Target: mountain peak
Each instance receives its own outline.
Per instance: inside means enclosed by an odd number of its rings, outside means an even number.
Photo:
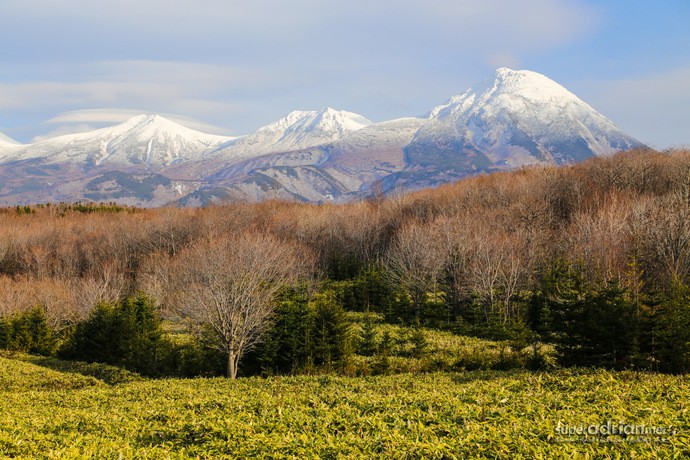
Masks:
[[[506,110],[521,112],[545,109],[546,112],[553,112],[554,107],[579,106],[583,111],[596,112],[591,107],[560,84],[542,74],[527,70],[515,70],[503,67],[496,70],[492,76],[474,85],[463,94],[451,97],[445,104],[436,107],[429,113],[428,118],[451,116],[456,113],[467,111],[486,111],[499,106]]]
[[[426,125],[418,132],[407,150],[408,160],[440,164],[451,162],[460,164],[464,161],[465,172],[518,166],[535,163],[568,163],[582,160],[595,155],[607,155],[619,150],[625,150],[643,145],[621,132],[613,123],[558,83],[537,72],[499,68],[493,75],[431,111]]]
[[[66,162],[83,165],[89,167],[107,164],[125,167],[136,166],[145,166],[149,168],[159,168],[202,156],[208,151],[233,138],[203,133],[181,125],[156,114],[142,114],[130,118],[123,123],[89,132],[65,135],[52,138],[27,146],[18,159],[45,158],[45,161],[55,163]]]
[[[525,70],[514,70],[506,68],[499,68],[494,75],[494,84],[497,90],[503,93],[511,93],[535,101],[548,99],[552,100],[556,99],[579,100],[574,94],[558,83],[542,74],[533,71]]]
[[[141,140],[147,140],[156,139],[162,141],[166,138],[170,139],[175,138],[182,141],[189,141],[200,142],[209,145],[217,144],[234,139],[234,137],[223,136],[204,133],[188,127],[157,114],[142,114],[132,117],[123,123],[98,131],[102,137],[103,132],[111,136],[134,136]]]
[[[158,114],[141,114],[132,117],[125,121],[121,126],[145,126],[154,127],[162,129],[175,129],[180,128],[185,129],[189,129]]]
[[[553,85],[561,86],[544,75],[530,70],[515,70],[504,67],[498,69],[494,72],[493,79],[497,84],[512,85],[513,88],[528,85],[541,85],[546,84],[550,86]]]
[[[155,114],[147,114],[139,116],[142,118],[142,123],[151,124],[170,123],[174,123],[169,120],[159,115],[154,113]]]
[[[167,203],[197,187],[195,194],[201,200],[224,196],[257,199],[268,197],[288,197],[309,200],[338,200],[367,193],[376,182],[385,190],[433,186],[478,173],[504,170],[531,164],[563,164],[642,146],[639,142],[621,132],[613,123],[555,81],[537,72],[502,67],[493,72],[484,80],[432,110],[427,118],[395,120],[374,125],[361,115],[328,107],[307,111],[294,111],[250,134],[237,138],[229,138],[201,133],[154,113],[137,115],[120,124],[88,133],[66,135],[27,145],[12,146],[12,141],[0,135],[0,171],[3,175],[3,196],[19,200],[32,200],[49,196],[62,200],[67,197],[139,200],[148,205]],[[25,184],[28,179],[43,187],[27,194]],[[85,184],[85,190],[76,190],[79,183]],[[11,187],[5,176],[15,181]]]
[[[294,111],[273,123],[264,126],[254,133],[237,139],[226,144],[218,151],[222,155],[232,158],[241,158],[281,151],[292,151],[305,149],[336,141],[348,134],[359,130],[373,123],[364,117],[355,113],[337,110],[330,107],[317,111]]]
[[[300,130],[329,129],[333,128],[342,131],[355,131],[372,124],[372,122],[364,117],[358,114],[350,112],[337,110],[330,107],[327,107],[319,111],[293,111],[284,117],[275,122],[260,128],[259,131],[271,131],[286,132],[296,130]]]
[[[495,79],[508,80],[517,78],[520,79],[537,79],[541,80],[544,79],[551,80],[544,75],[540,73],[530,70],[517,70],[505,67],[502,67],[495,70],[493,77]]]
[[[509,76],[515,73],[521,71],[516,71],[512,69],[506,67],[502,67],[495,70],[495,76]]]
[[[352,132],[356,131],[372,124],[372,122],[359,114],[345,111],[340,111],[327,107],[318,113],[312,125],[312,129],[317,127],[326,131],[337,131],[340,136]]]

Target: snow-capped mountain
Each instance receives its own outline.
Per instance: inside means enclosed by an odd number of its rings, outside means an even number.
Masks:
[[[339,167],[347,167],[353,170],[359,170],[369,162],[374,161],[389,164],[394,167],[404,167],[402,148],[409,143],[417,131],[426,124],[426,120],[422,118],[410,118],[398,119],[374,124],[352,133],[335,142],[328,145],[327,149],[330,153],[327,164]]]
[[[211,152],[205,158],[172,168],[171,173],[178,177],[187,179],[198,178],[209,178],[215,181],[238,176],[254,168],[277,164],[290,166],[315,163],[321,160],[321,154],[314,155],[304,151],[313,148],[332,143],[373,123],[359,114],[327,108],[320,111],[294,111],[275,122],[259,128],[256,132],[227,141]],[[288,152],[302,152],[289,155],[283,155]]]
[[[405,167],[403,148],[412,138],[415,132],[426,122],[423,118],[405,118],[370,125],[350,133],[335,142],[314,147],[253,157],[231,164],[207,178],[209,185],[183,203],[205,203],[220,198],[228,198],[257,201],[268,197],[294,199],[305,201],[343,200],[368,193],[371,186],[382,178]]]
[[[405,150],[408,163],[423,167],[451,169],[461,175],[481,171],[514,167],[536,163],[568,163],[642,146],[640,142],[620,131],[613,123],[559,84],[541,74],[525,70],[517,71],[501,67],[493,76],[432,110],[426,125],[419,130]]]
[[[156,115],[139,115],[119,125],[86,133],[58,137],[25,146],[0,135],[0,204],[17,204],[51,201],[114,201],[141,206],[153,206],[171,203],[201,205],[225,199],[258,200],[269,198],[285,198],[306,201],[341,201],[371,193],[372,189],[419,188],[449,182],[476,173],[502,170],[536,163],[563,164],[643,146],[559,84],[536,72],[501,69],[488,79],[430,111],[426,118],[406,118],[373,124],[361,115],[329,108],[319,111],[297,111],[248,135],[234,138],[199,133]]]
[[[334,176],[340,178],[351,192],[365,192],[378,180],[390,174],[401,170],[405,168],[404,148],[411,140],[417,131],[425,124],[426,120],[419,118],[403,118],[390,121],[378,123],[362,129],[324,148],[329,153],[328,157],[320,166]]]
[[[294,111],[277,121],[261,128],[254,133],[225,143],[213,154],[231,159],[255,156],[278,152],[285,152],[305,149],[337,141],[349,133],[357,131],[373,123],[359,114],[327,108],[320,111]]]
[[[46,163],[63,163],[67,162],[90,167],[103,165],[120,167],[127,166],[143,167],[156,169],[174,164],[178,162],[193,160],[215,147],[233,138],[202,133],[180,125],[158,115],[138,115],[118,125],[85,133],[60,136],[27,146],[16,156],[15,160],[42,159]]]

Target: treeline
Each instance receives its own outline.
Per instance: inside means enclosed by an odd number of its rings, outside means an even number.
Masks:
[[[70,336],[77,325],[91,317],[96,305],[121,302],[144,291],[164,317],[188,322],[195,337],[210,333],[206,340],[222,355],[229,376],[237,375],[238,368],[290,373],[308,365],[330,367],[324,351],[305,353],[284,344],[300,337],[275,338],[280,326],[288,334],[305,325],[287,326],[290,316],[276,302],[289,286],[305,286],[304,301],[312,313],[301,312],[293,298],[294,318],[314,318],[313,308],[324,299],[344,310],[378,312],[390,323],[413,324],[534,345],[553,343],[562,365],[629,367],[684,373],[690,369],[690,151],[683,150],[661,153],[646,150],[627,152],[566,167],[535,167],[471,178],[437,189],[380,197],[346,205],[270,202],[219,206],[202,209],[111,210],[104,206],[94,213],[46,206],[0,212],[0,315],[6,323],[39,307],[50,330]]]
[[[50,326],[43,309],[39,307],[0,318],[0,349],[61,358],[67,360],[103,363],[121,367],[149,377],[184,377],[224,375],[227,371],[226,349],[219,346],[217,332],[204,323],[193,334],[172,334],[165,330],[164,323],[154,300],[141,293],[115,302],[99,302],[87,317],[60,331]],[[317,294],[311,301],[305,289],[289,288],[280,293],[275,300],[275,313],[273,321],[260,342],[245,358],[244,375],[261,374],[343,372],[358,343],[349,330],[350,323],[345,317],[345,312],[330,294]],[[363,346],[371,346],[373,342],[370,338]]]

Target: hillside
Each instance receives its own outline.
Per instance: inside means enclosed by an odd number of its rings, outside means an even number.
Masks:
[[[687,184],[690,161],[687,151],[663,153],[640,150],[563,166],[535,167],[474,177],[437,188],[340,205],[273,201],[202,208],[147,210],[114,206],[49,205],[7,208],[0,213],[0,318],[31,311],[40,304],[51,327],[86,319],[99,300],[121,301],[143,291],[168,312],[191,316],[198,301],[184,301],[193,286],[203,286],[204,280],[271,275],[267,280],[283,280],[292,289],[304,282],[311,287],[305,292],[288,291],[293,298],[284,299],[284,320],[315,332],[317,312],[343,324],[329,309],[380,314],[388,325],[418,325],[465,335],[512,341],[521,349],[539,342],[555,346],[559,364],[644,369],[684,373],[690,371],[690,362],[682,348],[688,341],[690,317],[683,308],[690,296],[690,250],[676,243],[690,236]],[[299,363],[267,354],[262,364],[248,373],[278,368],[283,372],[308,368],[312,357],[319,366],[334,366],[339,360],[317,348],[301,351]],[[335,344],[345,357],[352,349],[345,338]],[[275,339],[290,348],[289,334]],[[604,332],[613,328],[621,332],[613,336]],[[280,282],[255,286],[282,287]],[[289,305],[302,312],[293,317]],[[219,284],[219,296],[228,284]],[[196,323],[210,321],[197,316]]]
[[[140,209],[109,205],[42,205],[0,209],[0,348],[12,350],[0,356],[0,457],[238,457],[394,457],[657,458],[683,457],[689,446],[686,395],[690,387],[690,250],[677,242],[690,240],[689,151],[662,153],[641,150],[564,166],[535,167],[474,177],[433,189],[339,205],[273,201],[187,209]],[[261,325],[261,340],[245,351],[231,369],[224,333],[213,309],[216,300],[232,313],[235,305],[249,305],[246,316],[224,316],[235,325]],[[269,311],[271,318],[263,324],[256,311]],[[198,377],[222,375],[225,371],[236,380]],[[33,348],[49,357],[26,355]]]
[[[9,145],[18,145],[18,143],[14,140],[7,136],[1,133],[0,134],[0,145],[6,146]]]

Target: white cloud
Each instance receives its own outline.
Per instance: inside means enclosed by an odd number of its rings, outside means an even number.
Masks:
[[[0,80],[0,111],[42,121],[56,113],[87,109],[140,107],[147,112],[184,114],[203,123],[222,126],[234,136],[248,132],[294,109],[317,109],[331,104],[375,118],[420,114],[486,76],[496,66],[517,66],[527,55],[553,49],[589,36],[599,23],[597,10],[578,0],[532,0],[527,4],[513,0],[439,0],[421,3],[417,0],[292,0],[100,0],[63,0],[59,6],[52,0],[3,0],[0,4],[0,42],[7,43]],[[8,124],[9,117],[0,116],[0,123]]]
[[[38,137],[42,139],[64,134],[68,134],[89,131],[104,125],[110,125],[124,122],[133,117],[143,114],[150,114],[151,112],[145,110],[129,109],[114,109],[103,108],[99,109],[92,109],[71,111],[62,113],[43,122],[48,125],[60,125],[60,127],[42,136]],[[210,124],[187,116],[168,113],[156,113],[159,115],[189,128],[208,133],[217,134],[227,134],[227,129]]]
[[[532,52],[538,50],[550,49],[587,35],[599,24],[599,13],[590,4],[574,0],[532,0],[528,3],[511,0],[438,0],[427,2],[415,0],[378,1],[362,0],[294,0],[289,2],[282,0],[104,0],[97,2],[86,0],[63,0],[58,9],[53,0],[3,0],[0,10],[1,17],[18,19],[7,24],[9,33],[41,39],[42,30],[50,30],[50,41],[103,54],[109,52],[115,55],[125,46],[129,52],[125,55],[171,56],[197,60],[198,53],[203,52],[223,61],[255,57],[276,59],[287,58],[306,64],[312,59],[329,61],[347,55],[381,56],[380,52],[411,53],[432,46],[447,53],[468,52],[487,54]],[[70,47],[52,47],[61,55],[70,54]],[[24,28],[13,30],[15,23],[24,23]],[[330,49],[331,55],[319,53]]]
[[[57,80],[11,82],[0,83],[0,109],[11,110],[25,105],[82,103],[91,104],[99,102],[103,104],[126,97],[145,102],[173,99],[204,99],[220,101],[226,92],[239,92],[243,94],[264,93],[279,85],[286,87],[295,84],[314,83],[318,80],[309,69],[294,69],[273,65],[268,69],[168,61],[127,60],[77,64],[70,67],[68,75],[59,75]]]
[[[127,109],[89,109],[87,110],[80,110],[65,112],[58,115],[45,121],[46,124],[86,123],[118,123],[123,122],[135,116],[142,114],[142,111]]]
[[[31,140],[32,143],[41,142],[41,141],[60,136],[88,132],[97,129],[97,126],[90,125],[86,124],[76,124],[74,125],[67,125],[61,126],[42,135],[36,136]]]
[[[95,2],[88,0],[62,0],[57,8],[53,0],[3,0],[0,10],[4,16],[51,20],[58,28],[60,22],[80,23],[85,26],[94,24],[128,30],[167,32],[172,35],[183,35],[193,40],[191,32],[222,33],[239,35],[249,31],[278,35],[287,30],[299,31],[324,24],[329,27],[339,22],[346,26],[354,25],[346,20],[353,20],[366,25],[408,22],[435,27],[444,26],[458,31],[481,28],[490,30],[495,26],[517,30],[522,29],[528,37],[546,33],[552,39],[576,35],[581,31],[584,20],[591,19],[594,9],[581,1],[569,0],[532,0],[528,3],[511,0],[439,0],[424,2],[413,0],[386,0],[375,2],[367,0],[293,0],[289,2],[280,0],[106,0]],[[358,29],[352,28],[351,34],[356,34]],[[88,37],[95,40],[103,37]]]
[[[120,122],[139,113],[156,113],[173,118],[192,128],[219,133],[241,133],[245,127],[222,123],[233,117],[241,115],[244,103],[233,101],[234,96],[267,93],[272,85],[272,77],[259,75],[253,70],[226,66],[187,63],[139,61],[108,62],[78,65],[72,69],[76,74],[89,77],[70,81],[30,81],[14,83],[0,83],[0,112],[44,113],[43,119],[58,111],[61,115],[50,122],[89,123]],[[108,107],[107,111],[102,111],[101,107]],[[289,85],[291,79],[285,78]],[[131,107],[141,108],[134,111]]]

